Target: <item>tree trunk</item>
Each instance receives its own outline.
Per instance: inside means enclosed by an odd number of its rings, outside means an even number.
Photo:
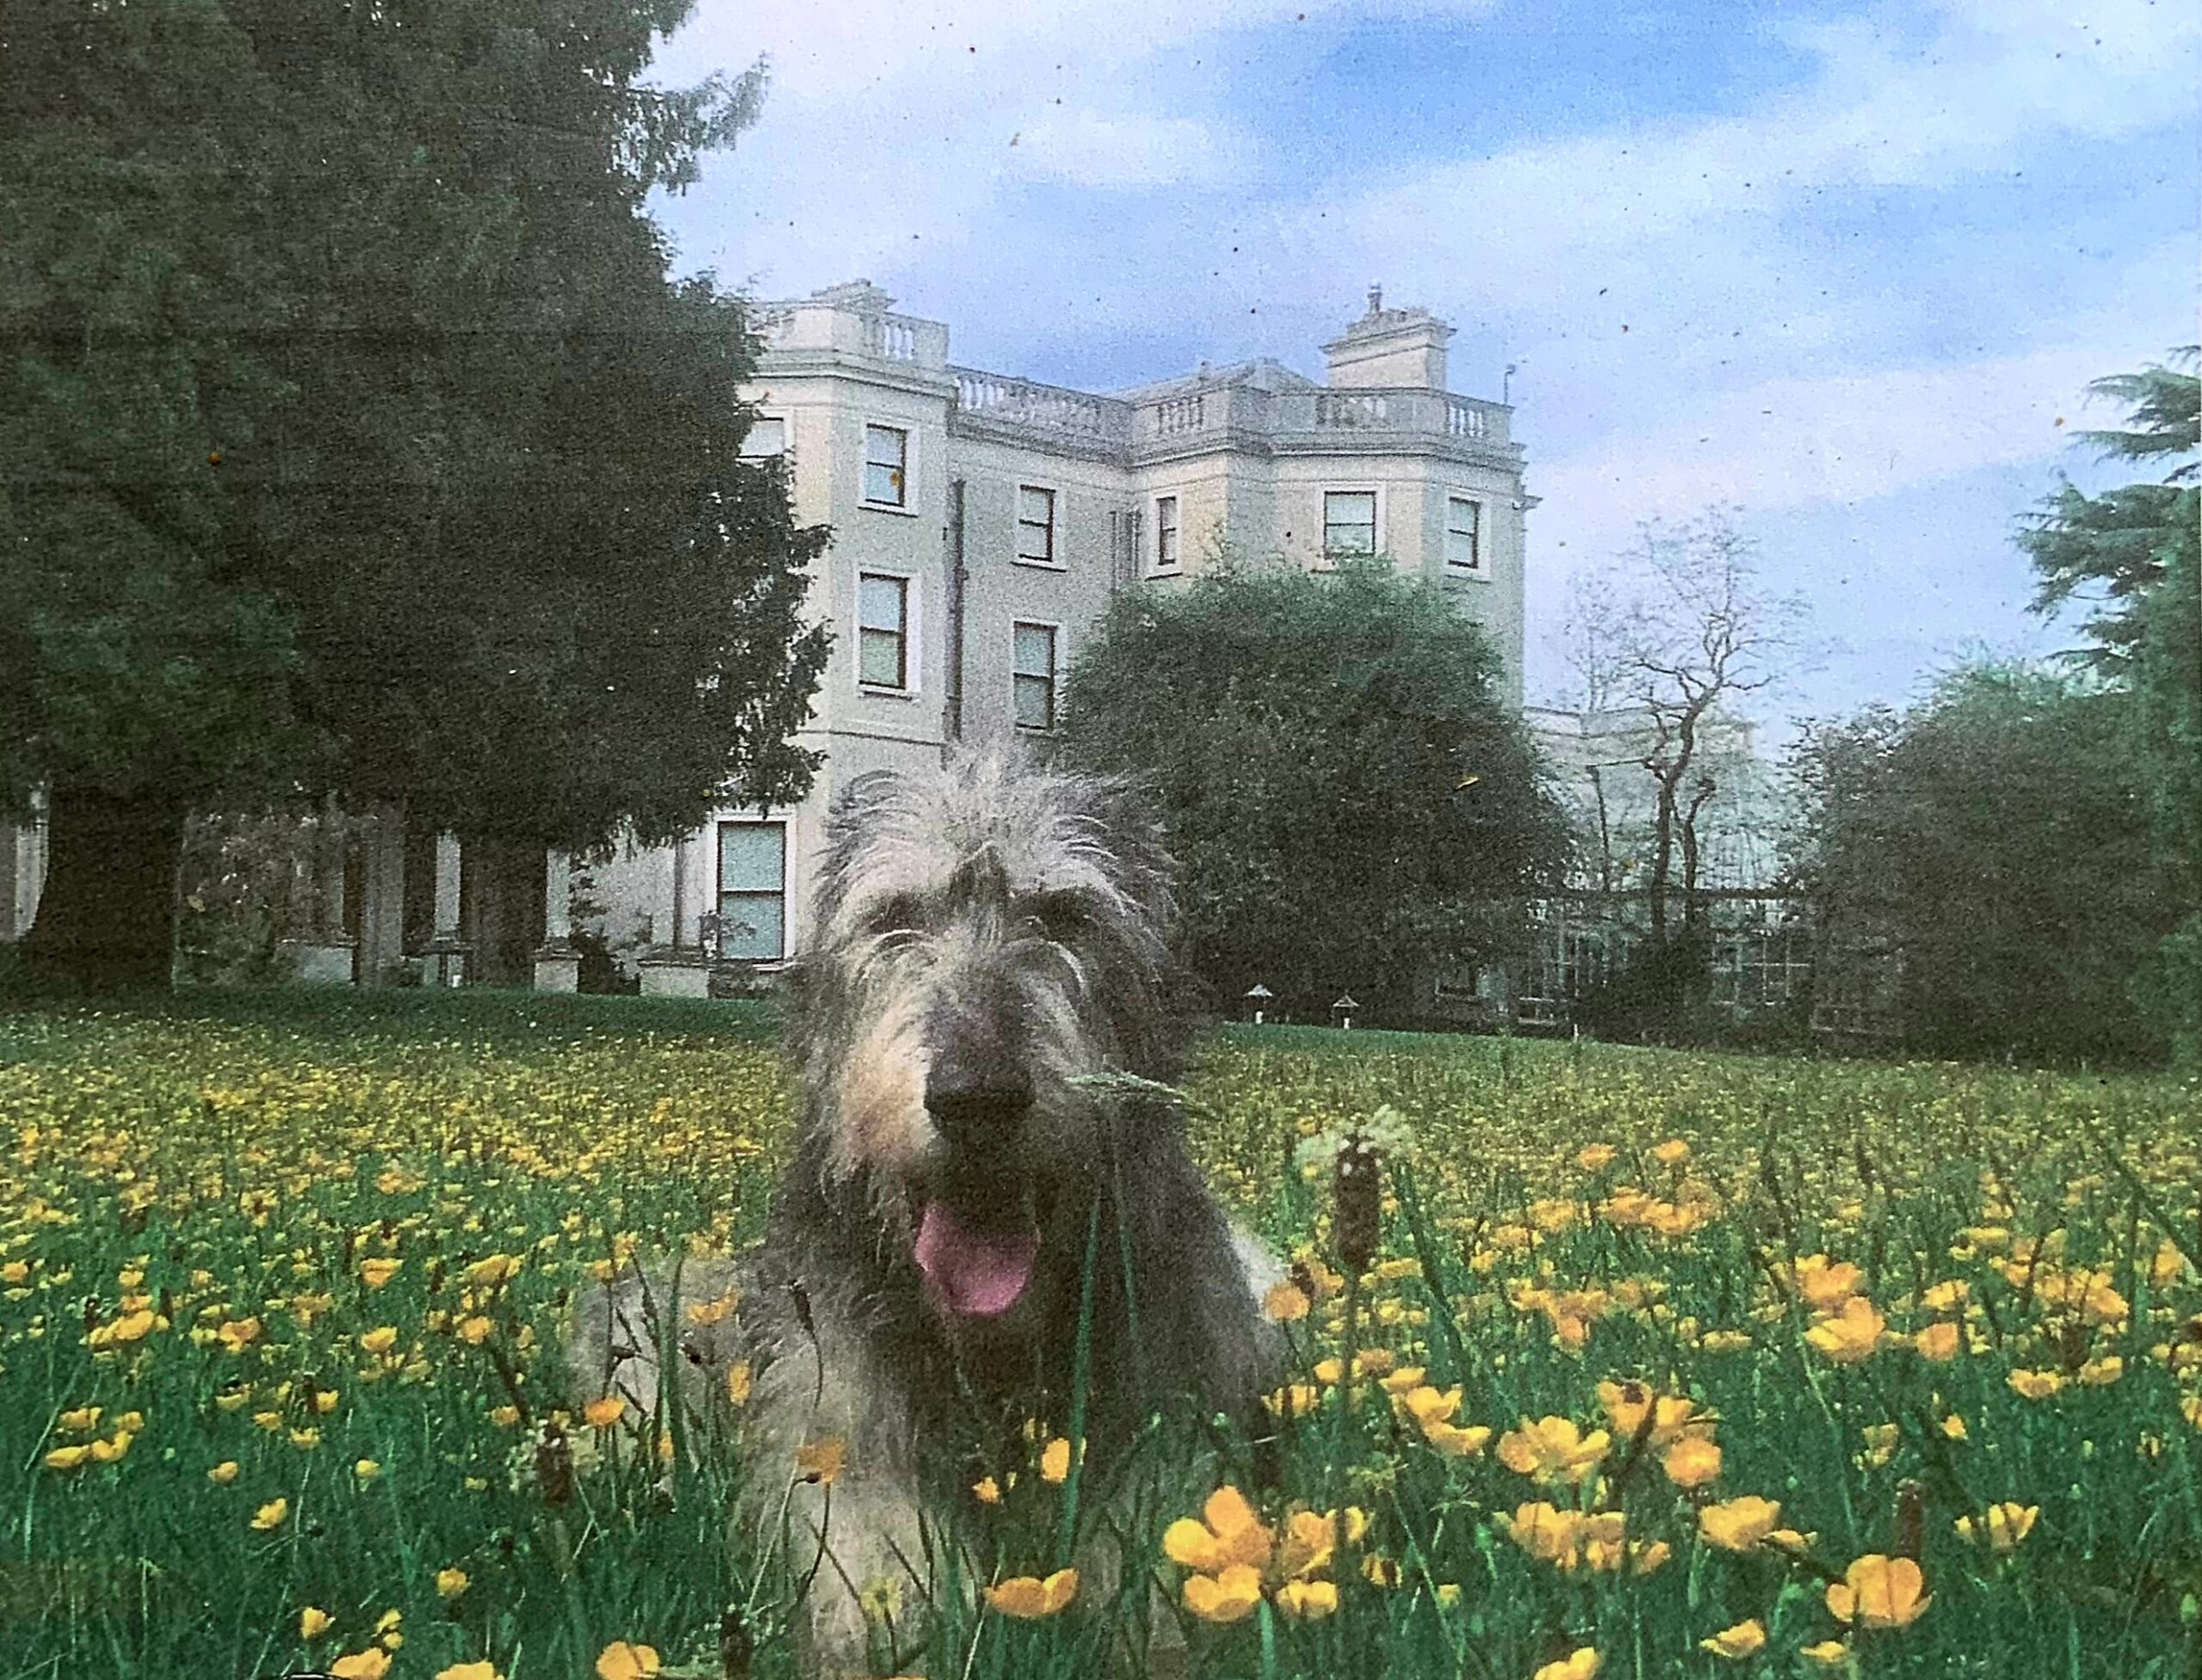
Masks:
[[[1657,791],[1655,809],[1653,859],[1648,885],[1651,936],[1654,945],[1664,945],[1666,940],[1668,884],[1670,877],[1675,840],[1676,803],[1674,780],[1665,770],[1654,764]]]
[[[157,791],[118,797],[87,785],[58,782],[52,789],[47,809],[47,870],[34,920],[20,948],[23,965],[34,980],[99,990],[170,985],[173,953],[175,874],[184,816],[183,802]]]
[[[1707,920],[1706,904],[1700,889],[1701,855],[1697,823],[1702,809],[1716,789],[1709,778],[1701,779],[1680,827],[1683,860],[1683,897],[1685,936],[1695,937],[1704,932]]]
[[[1598,828],[1599,852],[1599,889],[1602,895],[1609,898],[1613,889],[1612,852],[1610,826],[1607,803],[1599,766],[1592,765],[1589,772],[1596,801]]]

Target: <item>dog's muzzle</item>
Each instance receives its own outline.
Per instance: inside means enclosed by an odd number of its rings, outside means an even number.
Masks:
[[[1035,1094],[1030,1074],[998,1055],[972,1054],[953,1048],[936,1056],[927,1077],[924,1102],[940,1139],[939,1163],[920,1214],[913,1258],[941,1307],[962,1318],[997,1319],[1014,1308],[1030,1284],[1040,1244],[1028,1182],[1012,1169]]]

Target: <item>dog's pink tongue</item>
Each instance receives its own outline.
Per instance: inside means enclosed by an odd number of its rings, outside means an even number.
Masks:
[[[936,1200],[926,1205],[915,1243],[914,1257],[920,1270],[952,1311],[970,1317],[993,1317],[1007,1311],[1022,1295],[1030,1281],[1038,1246],[1036,1234],[1028,1232],[999,1234],[977,1232],[964,1225],[944,1203]]]

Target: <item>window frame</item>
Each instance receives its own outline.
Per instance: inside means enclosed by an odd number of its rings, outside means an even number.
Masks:
[[[785,962],[789,954],[790,822],[784,819],[720,819],[715,828],[715,904],[721,923],[715,955],[721,960],[764,963]],[[729,889],[726,883],[725,834],[731,829],[777,829],[779,834],[779,884],[776,893],[760,889]],[[729,898],[748,900],[777,899],[778,908],[778,936],[775,952],[729,957],[725,954],[727,908]]]
[[[1182,530],[1183,504],[1179,494],[1173,492],[1154,495],[1152,499],[1155,531],[1155,545],[1147,573],[1151,575],[1173,575],[1182,571]],[[1169,520],[1165,524],[1161,510],[1166,506],[1171,510]],[[1169,551],[1165,557],[1165,536]]]
[[[903,514],[913,514],[913,427],[868,418],[864,420],[859,505],[870,509]],[[876,499],[871,494],[871,475],[874,465],[888,466],[888,463],[875,463],[871,457],[871,439],[874,433],[889,433],[901,439],[899,465],[890,469],[900,472],[899,495],[894,500]]]
[[[1012,620],[1010,698],[1011,720],[1015,730],[1031,735],[1053,734],[1061,722],[1061,689],[1063,668],[1064,626],[1059,621],[1019,618]],[[1030,629],[1048,632],[1050,667],[1047,678],[1047,722],[1042,725],[1027,723],[1022,717],[1018,699],[1020,684],[1039,680],[1039,674],[1024,672],[1018,667],[1018,631]]]
[[[1346,559],[1372,559],[1384,552],[1385,496],[1381,485],[1350,483],[1321,487],[1319,556],[1321,563],[1327,567]],[[1366,551],[1332,548],[1330,536],[1332,526],[1329,504],[1332,497],[1345,495],[1368,496],[1373,508],[1369,527],[1372,545]]]
[[[791,431],[787,415],[759,412],[753,416],[750,427],[743,436],[737,458],[745,464],[755,465],[785,458],[791,454]],[[768,452],[753,452],[750,446],[760,428],[769,425],[779,428],[780,446]]]
[[[1062,498],[1057,487],[1019,481],[1016,488],[1012,524],[1014,534],[1012,559],[1015,564],[1037,569],[1061,571],[1067,569],[1061,557],[1061,514]],[[1047,497],[1048,517],[1043,527],[1025,517],[1024,497],[1029,493]],[[1036,527],[1043,528],[1047,551],[1044,557],[1027,556],[1024,551],[1026,530]]]
[[[918,692],[917,672],[911,653],[916,640],[918,604],[917,575],[912,573],[878,568],[860,568],[858,572],[854,619],[857,634],[854,649],[856,685],[861,693],[882,696],[910,696]],[[864,584],[868,579],[897,584],[901,593],[901,617],[898,663],[900,682],[891,684],[869,680],[864,674],[864,649],[866,634],[889,634],[884,628],[864,624]]]
[[[1443,569],[1448,574],[1461,575],[1487,575],[1485,563],[1485,502],[1479,497],[1447,491],[1443,536]],[[1452,538],[1457,533],[1452,523],[1454,508],[1456,503],[1472,509],[1472,524],[1469,532],[1471,557],[1466,561],[1455,560],[1452,554]]]

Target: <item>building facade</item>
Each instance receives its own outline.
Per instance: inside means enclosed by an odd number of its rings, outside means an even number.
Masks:
[[[794,953],[834,792],[866,771],[936,764],[956,745],[1018,754],[1056,728],[1067,669],[1117,591],[1171,592],[1226,559],[1322,569],[1349,555],[1378,555],[1446,588],[1488,632],[1504,662],[1506,698],[1520,705],[1523,633],[1523,463],[1505,406],[1448,391],[1448,326],[1423,310],[1387,308],[1373,290],[1365,313],[1323,348],[1328,383],[1318,384],[1265,357],[1104,395],[956,366],[945,323],[896,312],[889,296],[863,280],[756,311],[764,350],[749,397],[760,409],[744,453],[787,458],[795,518],[833,532],[813,576],[809,607],[836,632],[803,742],[825,754],[813,792],[791,810],[723,809],[676,846],[621,846],[609,861],[513,858],[455,836],[409,835],[400,813],[368,813],[306,849],[286,902],[286,957],[301,978],[374,984],[415,974],[436,985],[481,980],[572,988],[581,959],[575,936],[598,942],[650,993],[703,994],[714,978],[770,969]],[[21,901],[37,869],[35,834],[0,880]],[[0,936],[28,925],[28,905],[0,903]]]
[[[769,965],[793,953],[834,791],[870,770],[936,763],[951,745],[1016,753],[1056,726],[1066,673],[1114,594],[1127,589],[1170,592],[1228,557],[1320,569],[1347,554],[1377,554],[1454,592],[1503,655],[1509,702],[1521,702],[1525,495],[1508,408],[1447,391],[1447,326],[1420,309],[1387,309],[1374,292],[1366,313],[1325,348],[1329,383],[1319,385],[1266,358],[1110,394],[1080,391],[955,365],[944,323],[895,313],[885,293],[862,281],[765,308],[751,454],[787,454],[796,518],[832,526],[834,538],[813,581],[811,604],[837,631],[804,743],[826,754],[815,789],[791,811],[723,810],[680,847],[629,852],[587,871],[586,913],[616,952],[640,965],[646,990],[700,990],[698,970],[723,961]]]

